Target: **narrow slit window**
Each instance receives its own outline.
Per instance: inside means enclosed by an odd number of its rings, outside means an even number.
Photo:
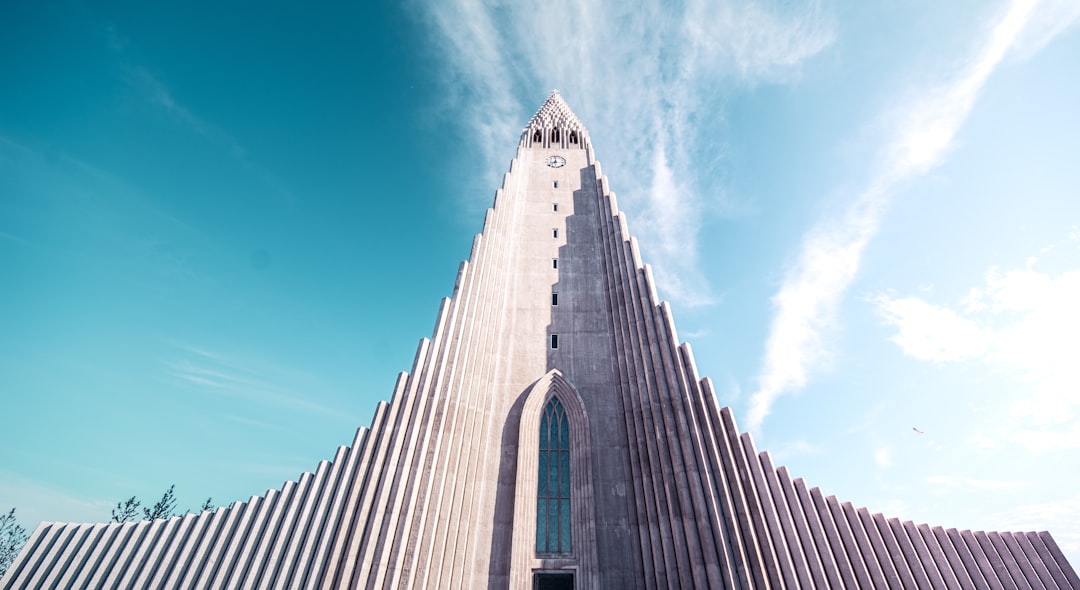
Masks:
[[[553,269],[557,269],[558,267],[558,259],[556,258],[554,259],[552,259],[552,267]]]
[[[552,211],[554,212],[558,212],[558,204],[559,203],[555,202],[553,203],[552,204]]]
[[[553,228],[552,230],[552,234],[553,238],[558,238],[559,233],[557,228]]]
[[[551,303],[554,307],[558,305],[558,293],[553,292],[551,296]]]
[[[559,345],[559,334],[550,334],[550,345],[551,349],[558,349]]]
[[[553,188],[558,188],[558,181],[556,180],[554,181],[553,182]]]

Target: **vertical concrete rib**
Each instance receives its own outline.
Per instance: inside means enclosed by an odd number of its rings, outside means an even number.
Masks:
[[[888,524],[899,546],[903,556],[915,579],[916,583],[919,588],[934,588],[931,579],[920,558],[917,550],[905,529],[905,525],[895,518],[888,519]]]
[[[725,472],[729,485],[727,492],[732,498],[735,510],[735,519],[739,526],[744,549],[747,556],[747,566],[753,578],[753,585],[765,587],[776,580],[770,581],[770,562],[765,558],[767,548],[763,546],[758,530],[759,520],[753,502],[754,494],[746,491],[751,484],[746,458],[742,451],[737,429],[729,408],[724,407],[720,412],[718,441],[721,445],[721,453]]]
[[[341,560],[345,558],[350,548],[343,545],[352,534],[356,519],[356,514],[360,510],[359,499],[366,487],[370,464],[385,425],[388,412],[388,404],[378,403],[371,429],[364,433],[362,446],[355,444],[350,455],[348,472],[342,475],[342,486],[331,508],[331,514],[336,516],[327,523],[327,529],[320,541],[314,562],[320,564],[329,561],[324,569],[313,569],[309,564],[305,582],[305,588],[313,588],[323,586],[331,586],[336,582],[335,575],[341,568]],[[408,374],[400,373],[395,385],[395,397],[407,387]],[[422,341],[421,348],[426,347],[426,341]],[[358,431],[357,440],[362,436]]]
[[[594,176],[597,180],[597,189],[602,196],[600,215],[604,269],[612,317],[614,361],[619,387],[618,393],[628,406],[624,413],[624,420],[628,438],[627,445],[629,452],[633,491],[638,515],[637,522],[638,526],[637,535],[645,580],[661,588],[656,566],[662,551],[659,537],[657,508],[654,502],[648,500],[657,498],[652,492],[652,483],[642,466],[648,456],[640,399],[635,393],[631,375],[633,362],[626,351],[629,337],[627,322],[619,320],[625,318],[626,300],[626,286],[618,269],[622,268],[620,255],[623,250],[622,237],[618,232],[617,217],[618,213],[614,195],[604,191],[598,164],[594,164]]]
[[[999,536],[1019,568],[1025,579],[1032,588],[1040,589],[1043,588],[1043,583],[1039,576],[1030,562],[1027,555],[1021,547],[1012,533],[994,533]]]
[[[41,543],[50,528],[55,525],[49,522],[41,522],[30,535],[23,548],[9,566],[5,576],[0,577],[0,589],[7,590],[13,587],[14,580],[21,579],[26,572],[32,572],[34,563],[40,560],[45,553]]]
[[[262,563],[252,566],[252,574],[248,576],[251,582],[244,581],[247,588],[258,587],[262,588],[279,587],[283,585],[276,582],[275,578],[280,567],[288,552],[290,545],[303,543],[303,536],[295,534],[296,524],[300,517],[301,508],[304,506],[313,486],[315,477],[312,473],[304,472],[296,484],[290,498],[282,501],[281,506],[274,514],[266,535],[266,542],[259,548],[266,556],[262,558]]]
[[[924,536],[932,536],[944,555],[947,566],[960,588],[969,589],[976,587],[975,581],[967,570],[967,565],[952,541],[942,527],[931,527],[923,524],[920,529]],[[939,563],[940,568],[944,570],[946,566]]]
[[[151,575],[144,587],[159,588],[164,586],[166,580],[172,573],[182,553],[188,548],[196,544],[192,535],[203,515],[189,513],[180,517],[179,525],[167,542],[159,543],[158,556],[151,556],[155,564]]]
[[[974,534],[968,530],[960,532],[960,537],[973,556],[976,562],[979,566],[979,570],[987,582],[989,587],[998,588],[1015,587],[1011,584],[1011,580],[1007,575],[1004,581],[999,577],[997,569],[990,559]]]
[[[126,559],[120,563],[116,570],[116,575],[110,587],[114,589],[125,588],[133,588],[136,577],[142,572],[145,565],[147,554],[168,523],[165,519],[139,522],[134,542],[129,544],[125,547]]]
[[[891,588],[901,588],[904,584],[894,562],[892,555],[879,528],[873,517],[866,508],[861,507],[856,510],[856,514],[862,526],[863,531],[873,549],[876,564],[884,577],[884,585]]]
[[[260,558],[266,552],[256,551],[265,540],[264,536],[272,517],[287,499],[292,489],[292,485],[287,485],[287,490],[280,491],[273,489],[268,491],[256,509],[250,525],[245,534],[237,539],[240,548],[236,555],[235,560],[219,573],[217,578],[226,588],[239,588],[241,584],[258,572],[251,569],[253,565],[258,565]]]
[[[636,403],[634,409],[636,419],[640,415],[640,439],[644,452],[641,457],[641,473],[645,496],[652,499],[652,513],[648,522],[653,548],[652,568],[658,588],[669,587],[677,582],[669,579],[670,569],[677,562],[670,524],[671,516],[668,509],[673,505],[664,481],[657,481],[656,473],[662,475],[659,442],[660,436],[655,423],[648,394],[648,379],[639,356],[641,319],[639,315],[636,270],[623,217],[616,217],[618,242],[616,247],[617,265],[613,273],[616,283],[621,286],[621,310],[620,319],[625,322],[624,357],[627,361],[629,393]]]
[[[423,437],[423,447],[416,458],[418,471],[424,474],[424,480],[411,486],[412,500],[423,505],[409,520],[400,522],[401,534],[407,535],[408,541],[399,549],[393,578],[388,579],[384,587],[399,585],[398,579],[408,580],[410,586],[416,575],[442,574],[443,560],[434,568],[431,560],[436,544],[441,545],[444,560],[455,552],[454,547],[446,547],[446,527],[441,513],[465,513],[449,503],[451,499],[445,487],[455,485],[448,462],[456,465],[460,460],[459,444],[470,445],[456,436],[457,424],[468,410],[467,403],[458,399],[464,385],[458,382],[458,362],[469,363],[477,361],[468,354],[475,352],[467,346],[465,357],[461,359],[462,346],[474,337],[471,333],[462,336],[460,326],[468,326],[466,318],[471,317],[481,297],[473,294],[473,288],[488,266],[489,253],[486,245],[492,235],[501,234],[504,216],[500,214],[504,207],[515,205],[503,198],[505,188],[514,178],[515,159],[504,179],[503,188],[496,192],[494,208],[487,211],[483,233],[475,237],[469,261],[461,263],[452,298],[453,310],[450,316],[451,333],[437,354],[438,373],[428,395],[433,398],[432,417],[425,422],[426,433]],[[419,552],[419,559],[412,558],[410,553]],[[428,505],[428,498],[435,498],[434,503]],[[407,572],[397,571],[407,567]]]
[[[856,582],[857,587],[871,587],[872,583],[864,560],[852,532],[851,527],[844,512],[835,496],[831,495],[823,499],[831,520],[826,525],[827,535],[830,528],[830,524],[834,527],[840,543],[833,545],[833,550],[844,554]]]
[[[816,550],[821,561],[830,588],[845,588],[845,582],[833,551],[820,514],[811,493],[807,488],[805,483],[800,477],[792,482],[806,518]]]
[[[904,588],[913,588],[918,587],[918,581],[904,551],[891,525],[880,512],[872,516],[875,527],[885,543],[887,552]]]
[[[770,498],[771,508],[775,513],[780,528],[779,532],[772,535],[782,549],[793,570],[795,581],[793,587],[810,587],[814,584],[807,559],[799,540],[792,514],[779,479],[778,473],[773,464],[769,453],[763,451],[758,453],[758,460],[765,484],[758,488],[767,492]]]
[[[98,545],[102,543],[108,529],[109,524],[96,524],[92,525],[81,525],[86,530],[76,547],[77,556],[67,564],[57,569],[63,574],[56,582],[48,587],[63,588],[71,588],[78,587],[80,582],[85,581],[88,572],[92,571],[91,560]]]
[[[35,550],[33,559],[28,561],[24,564],[15,564],[19,569],[9,568],[16,571],[5,574],[4,578],[13,580],[13,573],[28,581],[27,586],[34,587],[35,582],[40,583],[40,581],[47,573],[48,568],[55,555],[52,551],[58,536],[62,534],[66,526],[60,523],[42,523],[35,532],[37,539],[31,538],[27,544],[34,543],[30,546]]]
[[[1031,542],[1027,534],[1021,533],[1015,533],[1012,536],[1020,550],[1024,552],[1026,558],[1036,574],[1043,587],[1050,589],[1057,589],[1059,586],[1056,580]]]
[[[170,559],[158,570],[158,574],[149,582],[152,588],[178,588],[179,577],[183,576],[194,550],[203,544],[203,534],[206,530],[206,525],[213,519],[213,512],[203,512],[199,514],[189,514],[185,519],[186,523],[181,527],[177,537],[177,546],[172,549]]]
[[[957,529],[953,528],[946,530],[937,527],[933,529],[943,547],[947,544],[952,547],[963,566],[964,571],[970,581],[971,587],[984,588],[990,586],[990,582],[984,577],[979,565],[970,549],[964,541]],[[965,585],[965,580],[960,578],[961,585]]]
[[[701,423],[694,403],[696,379],[689,372],[686,364],[687,352],[679,347],[672,313],[667,303],[661,303],[658,309],[661,331],[667,344],[665,358],[665,369],[670,376],[671,390],[676,399],[671,400],[676,409],[677,425],[682,446],[685,476],[688,481],[690,502],[693,512],[688,525],[693,527],[698,541],[693,553],[702,561],[705,578],[704,583],[710,587],[719,587],[725,578],[721,564],[727,558],[719,550],[711,521],[715,513],[715,506],[707,502],[704,490],[709,488],[705,474],[708,468],[701,428]]]
[[[293,571],[290,575],[290,586],[296,588],[309,588],[316,583],[317,575],[313,575],[313,571],[322,571],[329,543],[335,537],[336,527],[341,520],[343,498],[347,495],[349,485],[356,471],[367,434],[367,428],[361,428],[356,435],[352,447],[340,447],[331,465],[329,477],[325,485],[325,491],[318,496],[309,530],[308,539],[292,566]]]
[[[790,512],[795,533],[788,541],[790,545],[799,547],[798,552],[804,555],[811,582],[803,583],[804,587],[828,587],[829,579],[825,572],[821,554],[814,540],[814,534],[811,530],[808,518],[801,499],[794,486],[786,467],[779,467],[776,471],[776,476],[787,508]]]
[[[646,367],[645,374],[651,386],[647,389],[654,418],[660,452],[666,494],[671,505],[670,527],[675,549],[675,561],[669,565],[669,571],[673,566],[678,576],[680,587],[690,587],[695,584],[694,575],[702,570],[700,560],[692,559],[690,549],[695,542],[696,527],[688,521],[689,499],[681,455],[678,451],[678,428],[673,415],[662,367],[660,345],[652,317],[656,302],[646,270],[639,267],[635,274],[638,282],[638,301],[640,316],[640,346]],[[639,259],[635,252],[635,263]]]
[[[397,417],[406,401],[414,395],[418,375],[426,365],[431,342],[424,338],[418,346],[411,375],[405,373],[399,377],[392,404],[380,404],[380,411],[384,413],[378,429],[373,428],[364,462],[364,468],[360,470],[351,486],[350,496],[346,504],[346,514],[337,532],[334,548],[326,575],[330,586],[336,588],[348,586],[354,578],[360,556],[365,550],[365,544],[371,533],[368,528],[377,487],[384,476],[384,468],[392,435],[397,430]],[[444,321],[449,301],[443,300],[436,322],[436,332],[440,329]]]
[[[436,498],[430,514],[419,513],[409,531],[430,531],[422,548],[420,562],[409,570],[422,567],[426,585],[463,584],[454,577],[463,576],[468,580],[475,572],[455,567],[454,563],[470,563],[459,559],[470,542],[463,530],[451,536],[450,518],[458,517],[467,521],[474,507],[465,491],[472,485],[476,467],[468,450],[479,446],[476,440],[476,423],[488,419],[476,399],[486,389],[482,376],[491,376],[491,364],[499,355],[489,355],[496,340],[501,318],[493,315],[498,305],[486,305],[505,295],[506,273],[499,273],[510,247],[490,247],[512,238],[517,232],[507,230],[508,219],[518,216],[506,214],[521,207],[519,200],[503,198],[509,190],[513,195],[518,182],[514,160],[496,197],[495,207],[488,212],[483,234],[475,238],[470,261],[463,264],[454,296],[456,307],[452,320],[457,327],[441,356],[439,378],[433,385],[433,393],[439,400],[436,431],[439,435],[423,458],[428,480],[424,485],[424,496]],[[474,534],[487,527],[475,527]]]
[[[479,475],[479,471],[487,466],[481,464],[481,457],[470,450],[500,443],[490,440],[491,410],[482,399],[487,395],[485,383],[499,383],[503,360],[497,349],[494,334],[501,332],[503,316],[495,311],[514,304],[505,298],[518,292],[509,286],[510,274],[506,270],[520,233],[514,223],[522,217],[518,213],[524,206],[522,198],[503,200],[486,231],[492,236],[480,243],[475,256],[474,273],[463,285],[460,328],[452,347],[448,349],[448,373],[438,385],[448,403],[451,436],[448,440],[446,459],[442,466],[444,473],[453,475],[443,478],[441,484],[451,490],[450,497],[458,499],[458,506],[450,511],[458,514],[467,522],[479,522],[473,517],[489,477]],[[474,577],[488,573],[479,571],[469,556],[480,539],[490,540],[490,529],[487,520],[481,526],[460,528],[451,536],[448,524],[442,525],[450,542],[439,568],[440,579],[448,579],[450,585],[467,587],[474,584]],[[503,189],[516,197],[520,182],[519,174],[511,173],[505,177]],[[476,549],[477,553],[491,555],[489,550]],[[463,568],[454,564],[467,563],[472,567]]]
[[[886,586],[886,577],[869,536],[856,510],[850,502],[845,502],[840,506],[854,539],[851,552],[858,553],[870,578],[872,586],[881,587]]]
[[[998,554],[1017,587],[1023,590],[1029,589],[1032,587],[1016,559],[1003,540],[1000,534],[996,532],[989,532],[984,534]]]
[[[932,561],[935,565],[938,573],[946,588],[953,590],[959,590],[960,583],[958,578],[952,569],[952,565],[947,558],[944,551],[931,531],[929,526],[925,524],[920,524],[915,527],[911,534],[918,534],[923,544],[927,547]]]
[[[137,527],[137,523],[129,523],[118,524],[116,534],[110,537],[110,543],[101,556],[100,566],[94,571],[90,579],[85,583],[84,587],[94,589],[104,588],[107,578],[114,568],[122,548],[132,536]]]
[[[233,566],[234,560],[242,545],[257,511],[259,510],[263,502],[263,497],[253,496],[247,502],[238,507],[234,506],[232,513],[223,524],[223,528],[214,545],[210,550],[201,572],[197,572],[198,579],[193,587],[201,588],[224,587]]]
[[[158,568],[160,560],[172,544],[174,537],[183,519],[180,515],[163,520],[154,521],[154,525],[159,529],[158,534],[148,539],[140,550],[142,554],[139,559],[138,575],[120,586],[122,587],[142,588],[149,586],[150,579],[154,576]]]
[[[188,537],[189,542],[185,543],[180,549],[173,565],[157,587],[166,587],[179,588],[183,587],[182,582],[191,566],[194,556],[200,551],[205,551],[206,547],[212,545],[217,530],[230,509],[220,507],[217,511],[201,513],[195,520],[193,528]]]
[[[1040,555],[1049,555],[1054,561],[1045,560],[1059,586],[1080,589],[1080,578],[1065,558],[1060,549],[1049,533],[1045,532],[1031,533],[1027,536],[1036,548]],[[1058,567],[1055,569],[1050,567],[1052,563]],[[1059,580],[1065,580],[1064,584]]]
[[[194,555],[192,561],[183,577],[180,587],[193,587],[206,588],[216,569],[224,558],[229,543],[244,514],[247,513],[250,502],[254,501],[254,497],[248,502],[236,502],[229,508],[216,511],[212,521],[208,526],[207,541]]]
[[[974,538],[985,554],[987,559],[997,576],[1003,587],[1009,589],[1022,588],[1013,577],[1007,564],[985,532],[979,531],[974,533]]]
[[[680,502],[680,520],[686,540],[688,561],[695,586],[703,587],[719,581],[719,570],[715,558],[716,552],[711,530],[703,521],[705,507],[702,497],[695,446],[693,417],[686,401],[685,379],[679,374],[678,345],[669,307],[657,299],[651,268],[645,264],[643,278],[650,294],[648,312],[652,320],[648,326],[654,351],[654,370],[657,374],[658,394],[665,411],[669,444]]]
[[[151,530],[153,522],[143,521],[134,524],[129,541],[119,546],[114,564],[109,570],[102,587],[115,589],[120,587],[120,583],[129,572],[136,571],[138,564],[133,562],[138,549]]]
[[[315,509],[322,498],[332,494],[327,485],[332,479],[334,468],[328,461],[321,461],[305,494],[298,497],[298,516],[291,532],[281,536],[286,545],[285,554],[272,569],[268,578],[264,579],[264,587],[299,587],[301,582],[294,577],[298,566],[298,557],[305,554],[310,555],[310,549],[318,539],[313,532],[318,530],[318,519],[325,514]],[[344,453],[339,448],[338,458]]]
[[[626,316],[627,284],[619,269],[624,268],[620,257],[624,251],[622,238],[619,229],[615,196],[604,191],[599,166],[594,164],[594,174],[603,200],[600,209],[602,237],[602,246],[605,252],[604,260],[610,307],[613,311],[612,315],[614,359],[619,388],[618,393],[629,407],[625,410],[624,417],[628,438],[627,444],[630,454],[630,465],[638,516],[637,520],[638,528],[637,535],[645,580],[657,587],[666,586],[666,581],[661,582],[662,570],[657,572],[657,563],[661,561],[662,547],[659,530],[657,505],[653,482],[643,466],[647,464],[649,453],[640,398],[636,393],[636,379],[633,375],[634,360],[629,356],[629,328]]]
[[[792,559],[784,540],[784,536],[777,510],[763,473],[759,457],[749,433],[743,433],[740,437],[743,454],[746,460],[760,512],[759,519],[764,522],[762,527],[767,535],[763,541],[768,544],[769,550],[776,562],[776,577],[784,586],[797,587],[798,579]]]
[[[58,534],[53,546],[55,548],[49,553],[50,557],[48,567],[39,568],[38,573],[32,583],[36,586],[44,588],[51,587],[64,568],[68,565],[75,552],[65,557],[64,552],[73,541],[77,544],[80,536],[81,525],[66,525]]]
[[[926,541],[922,538],[914,522],[910,521],[903,521],[904,532],[911,541],[920,564],[930,579],[930,585],[935,588],[945,588],[945,579],[939,571],[932,555]]]
[[[692,351],[687,343],[680,348],[692,398],[691,402],[697,417],[696,431],[699,436],[698,442],[700,449],[699,467],[706,507],[703,521],[707,521],[711,528],[722,576],[720,585],[730,588],[739,587],[738,566],[735,547],[740,542],[730,529],[734,526],[734,512],[727,494],[718,493],[719,487],[724,485],[717,477],[722,477],[723,471],[719,466],[719,451],[716,444],[712,420],[718,413],[718,407],[709,382],[701,380],[698,374]]]
[[[829,503],[819,488],[814,487],[809,492],[815,509],[821,521],[822,528],[830,551],[834,559],[841,577],[846,587],[859,588],[854,569],[844,547],[837,524],[829,507]]]

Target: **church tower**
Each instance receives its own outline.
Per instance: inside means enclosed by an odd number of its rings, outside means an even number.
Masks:
[[[449,298],[441,302],[431,338],[421,340],[411,370],[399,376],[390,403],[379,403],[369,428],[360,428],[353,443],[294,482],[216,511],[148,522],[120,524],[41,523],[3,580],[0,588],[467,588],[561,590],[660,588],[1079,588],[1080,580],[1048,533],[960,532],[872,514],[792,478],[737,429],[729,408],[719,408],[711,382],[699,376],[689,344],[679,344],[670,308],[662,302],[595,156],[587,130],[556,91],[524,127],[516,152]]]

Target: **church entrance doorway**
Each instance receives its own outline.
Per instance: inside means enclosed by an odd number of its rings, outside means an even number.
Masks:
[[[534,590],[574,590],[574,579],[572,573],[536,573],[534,576]]]

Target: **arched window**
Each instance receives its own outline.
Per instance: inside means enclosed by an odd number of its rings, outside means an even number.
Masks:
[[[578,142],[576,131],[571,131],[570,135],[569,136],[569,142],[572,144],[577,144]]]
[[[570,458],[569,425],[565,410],[557,397],[552,397],[544,407],[541,416],[540,426],[536,542],[536,553],[571,553],[570,470]]]
[[[532,140],[534,142],[541,142],[542,140],[542,136],[541,132],[538,128],[533,135]]]
[[[552,143],[556,143],[560,141],[560,136],[559,129],[557,128],[553,128],[551,134],[551,141]]]

